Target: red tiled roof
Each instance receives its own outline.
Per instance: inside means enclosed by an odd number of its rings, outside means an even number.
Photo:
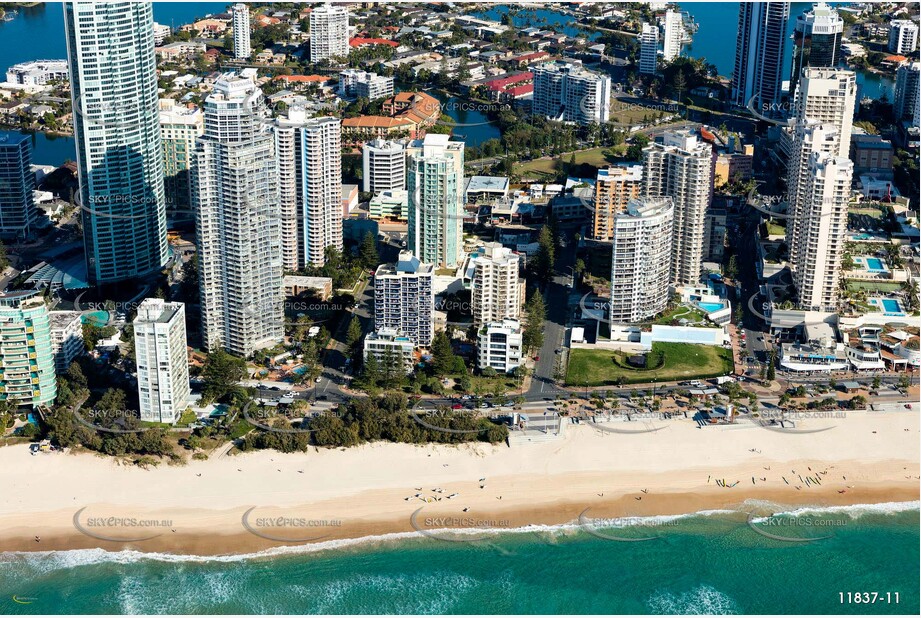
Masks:
[[[274,80],[280,80],[288,82],[301,83],[323,83],[329,81],[330,78],[322,75],[279,75],[274,78]]]
[[[360,47],[366,45],[388,45],[392,47],[398,47],[399,43],[387,39],[355,37],[348,42],[351,47]]]
[[[516,83],[533,79],[534,75],[532,72],[527,72],[516,75],[489,81],[484,85],[493,90],[503,90],[508,86]]]

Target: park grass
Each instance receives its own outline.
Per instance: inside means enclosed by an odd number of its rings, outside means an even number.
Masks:
[[[731,373],[733,369],[732,351],[721,347],[696,344],[662,343],[653,343],[653,352],[664,355],[664,362],[656,369],[638,369],[629,367],[626,361],[627,353],[613,350],[591,349],[575,349],[571,350],[565,385],[575,387],[646,383],[715,377]]]
[[[868,281],[859,281],[849,280],[847,283],[847,290],[850,292],[855,292],[859,290],[863,290],[869,292],[887,293],[899,291],[902,289],[901,283]]]
[[[589,165],[599,169],[608,167],[618,161],[618,156],[624,156],[627,146],[623,144],[618,146],[601,147],[561,154],[555,157],[539,159],[520,163],[515,166],[515,173],[520,176],[531,174],[555,175],[554,161],[557,157],[569,164],[574,154],[576,165]]]
[[[783,236],[786,232],[786,228],[773,222],[769,221],[766,224],[768,236],[772,236],[779,235]]]

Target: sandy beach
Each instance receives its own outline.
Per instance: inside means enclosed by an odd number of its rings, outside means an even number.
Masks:
[[[890,413],[854,412],[841,419],[809,419],[799,423],[798,430],[830,428],[816,433],[791,434],[768,430],[748,422],[701,428],[687,420],[655,422],[664,429],[648,433],[626,434],[603,432],[588,425],[569,425],[562,440],[510,447],[503,445],[423,446],[377,443],[350,449],[314,450],[296,454],[265,452],[219,456],[178,466],[164,465],[146,470],[90,454],[30,454],[26,445],[0,448],[0,482],[6,491],[0,510],[0,550],[37,551],[85,548],[206,555],[248,553],[277,547],[381,535],[447,529],[512,528],[535,524],[567,524],[586,518],[673,515],[716,509],[739,510],[742,520],[755,499],[783,508],[915,501],[919,499],[919,418],[916,410]]]

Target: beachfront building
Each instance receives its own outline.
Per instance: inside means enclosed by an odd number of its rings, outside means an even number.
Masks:
[[[750,103],[763,115],[773,117],[782,115],[781,103],[784,60],[790,2],[773,2],[743,2],[739,4],[739,14],[731,99],[736,106],[746,107]]]
[[[363,358],[366,366],[372,356],[381,374],[385,375],[390,372],[401,371],[406,374],[412,373],[415,365],[414,344],[407,336],[401,335],[396,329],[387,328],[368,334],[365,338],[363,344]]]
[[[525,288],[524,281],[520,276],[520,256],[496,241],[485,245],[482,251],[478,251],[470,261],[473,271],[471,282],[472,310],[474,325],[480,326],[488,322],[500,321],[507,318],[519,319],[525,298]]]
[[[268,111],[261,92],[251,79],[228,73],[218,79],[204,106],[204,134],[199,140],[193,157],[192,190],[196,219],[203,338],[206,349],[221,347],[233,354],[246,357],[258,350],[274,346],[282,341],[283,333],[281,218],[274,139],[267,126]]]
[[[364,192],[373,193],[390,190],[404,190],[406,186],[406,154],[403,142],[375,139],[364,144],[362,148],[363,173],[362,178]]]
[[[643,23],[639,39],[640,44],[639,67],[639,74],[655,75],[657,70],[659,29],[656,25]]]
[[[285,268],[292,270],[301,269],[309,265],[320,266],[325,265],[327,248],[332,247],[341,252],[343,248],[342,209],[341,122],[335,117],[308,118],[304,110],[291,108],[287,115],[277,118],[273,126],[278,167],[282,222],[282,245]]]
[[[909,120],[916,128],[921,120],[921,97],[918,92],[921,88],[921,62],[902,63],[898,68],[896,74],[895,92],[893,108],[893,115],[896,120]]]
[[[585,69],[579,61],[555,61],[541,64],[533,69],[533,76],[534,87],[532,109],[534,113],[563,122],[570,122],[584,125],[593,123],[602,124],[608,121],[610,117],[611,80],[609,76]]]
[[[791,143],[787,176],[788,212],[792,215],[787,224],[786,239],[790,252],[790,264],[801,307],[808,310],[835,311],[837,306],[841,262],[847,237],[847,210],[854,164],[849,160],[852,123],[856,104],[856,82],[854,72],[843,69],[808,67],[803,69],[797,96],[796,114],[783,138]]]
[[[52,404],[57,394],[54,356],[51,343],[49,311],[40,292],[32,291],[16,291],[0,294],[0,401],[5,401],[15,406],[29,406],[35,407]]]
[[[675,209],[672,198],[643,198],[630,199],[625,210],[614,215],[613,220],[610,313],[611,324],[628,324],[646,320],[665,310],[669,301],[672,237]]]
[[[832,125],[811,123],[797,127],[795,146],[797,156],[796,167],[790,167],[790,185],[791,189],[789,211],[793,215],[788,222],[787,239],[790,255],[789,261],[801,308],[816,311],[836,311],[839,290],[840,267],[847,238],[847,212],[853,168],[853,164],[848,158],[836,155],[833,151],[838,129]]]
[[[704,253],[705,217],[713,191],[712,147],[691,132],[685,131],[666,132],[662,142],[651,143],[644,149],[643,176],[643,196],[654,197],[671,197],[674,207],[671,282],[677,285],[695,284],[699,281]]]
[[[898,19],[890,22],[889,36],[888,41],[888,49],[891,53],[901,55],[910,55],[917,50],[919,37],[919,26],[916,22],[906,19]]]
[[[593,225],[593,236],[595,240],[609,241],[613,239],[614,228],[613,223],[614,217],[625,210],[629,201],[639,196],[642,189],[643,166],[631,164],[614,166],[599,170],[596,178],[594,200]]]
[[[433,264],[437,268],[455,268],[462,258],[464,163],[464,142],[450,141],[450,136],[442,134],[428,134],[424,139],[411,142],[407,148],[408,160],[407,182],[409,195],[408,218],[408,249],[423,262]]]
[[[159,120],[158,89],[151,3],[74,1],[64,4],[65,25],[72,99],[83,235],[89,283],[102,284],[138,278],[156,273],[166,265],[169,257],[167,244],[162,143]]]
[[[668,9],[663,17],[664,26],[663,51],[663,60],[666,62],[671,62],[680,55],[681,47],[685,34],[683,16],[679,11]]]
[[[477,333],[477,365],[480,370],[490,367],[498,373],[510,373],[522,364],[523,338],[523,331],[520,321],[516,319],[504,319],[499,321],[484,323]]]
[[[235,59],[240,60],[248,60],[252,54],[251,41],[251,28],[249,6],[243,3],[236,3],[231,7],[233,38],[233,54]]]
[[[167,302],[161,299],[147,298],[139,305],[136,318],[133,323],[138,389],[141,421],[167,423],[173,424],[178,421],[187,406],[190,395],[189,368],[185,322],[185,305],[180,302]]]
[[[52,82],[62,82],[68,80],[68,62],[64,60],[37,60],[12,65],[6,70],[6,83],[28,86],[44,86]]]
[[[397,263],[380,265],[375,272],[374,281],[374,322],[376,331],[381,332],[385,329],[391,329],[408,338],[417,347],[429,347],[434,336],[434,326],[435,300],[433,284],[434,268],[431,264],[424,264],[409,251],[400,251]]]
[[[31,135],[4,131],[0,131],[0,236],[4,239],[26,239],[32,235],[36,223],[37,211],[34,202],[35,176],[31,168],[32,164]]]
[[[171,99],[160,99],[159,104],[159,116],[163,149],[164,176],[166,203],[172,207],[189,207],[191,203],[191,186],[189,177],[192,163],[192,154],[195,148],[196,140],[204,133],[204,119],[201,110],[195,106],[189,107],[182,105]]]
[[[82,314],[78,311],[51,311],[49,315],[51,344],[56,374],[63,375],[76,357],[83,353],[85,349],[82,328]]]
[[[841,41],[844,29],[844,22],[835,8],[821,2],[797,17],[793,35],[793,64],[789,91],[794,94],[803,67],[836,67],[840,59]]]
[[[356,69],[348,69],[339,73],[339,81],[338,92],[340,97],[349,98],[353,97],[366,99],[371,101],[394,96],[394,78]]]
[[[330,3],[326,3],[310,11],[310,63],[317,63],[326,59],[349,56],[349,17],[347,8]]]

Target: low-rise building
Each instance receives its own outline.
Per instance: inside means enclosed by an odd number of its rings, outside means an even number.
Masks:
[[[385,328],[371,333],[365,337],[363,347],[363,357],[365,364],[372,355],[381,371],[386,371],[389,366],[399,367],[407,374],[412,373],[415,365],[414,344],[408,337],[401,335],[394,329]]]
[[[328,277],[317,277],[293,275],[285,275],[283,279],[284,293],[286,297],[291,297],[298,296],[305,292],[313,292],[323,301],[328,300],[332,295],[333,290],[332,283],[332,279]]]
[[[408,217],[408,192],[405,190],[386,190],[380,192],[371,199],[369,203],[369,217],[373,219],[391,219],[399,221],[407,221]]]
[[[522,364],[523,336],[521,323],[515,319],[505,319],[500,321],[485,323],[478,332],[477,349],[477,362],[480,370],[490,367],[500,373],[510,373]]]

